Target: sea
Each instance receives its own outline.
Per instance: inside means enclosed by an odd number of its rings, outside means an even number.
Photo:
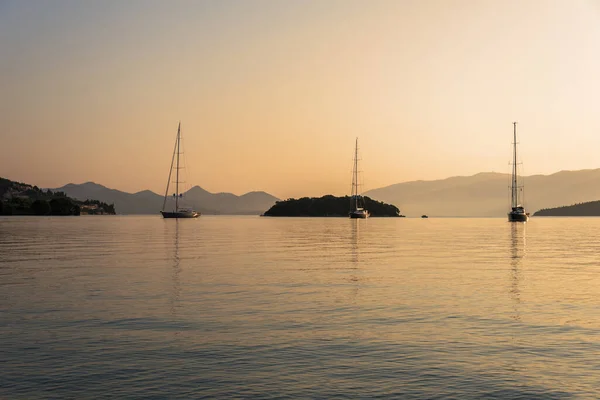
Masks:
[[[152,216],[0,217],[0,399],[372,399],[567,399],[600,398],[600,218],[533,218],[527,223],[509,223],[503,218],[373,218],[365,220],[338,218],[275,218],[252,216],[207,216],[186,220],[167,220]]]

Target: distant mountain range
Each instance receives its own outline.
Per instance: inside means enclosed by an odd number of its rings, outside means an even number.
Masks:
[[[492,172],[467,176],[453,177],[440,180],[406,182],[368,191],[364,194],[374,199],[397,206],[402,214],[409,216],[420,216],[424,214],[431,216],[484,217],[501,217],[506,215],[509,207],[509,195],[510,175]],[[600,169],[593,170],[563,171],[548,175],[533,175],[524,178],[525,188],[525,207],[532,214],[541,209],[546,209],[593,201],[600,200]],[[64,192],[69,196],[80,200],[93,199],[108,203],[114,203],[118,214],[156,214],[162,208],[163,196],[147,190],[135,193],[129,193],[109,188],[92,182],[81,184],[70,184],[51,190]],[[279,199],[265,192],[252,192],[239,196],[229,193],[210,193],[197,185],[184,194],[186,204],[205,214],[261,214],[269,209]]]
[[[375,199],[396,205],[405,216],[418,216],[425,214],[432,216],[457,216],[494,217],[505,216],[509,207],[509,197],[510,175],[490,172],[464,177],[455,177],[439,180],[406,182],[368,191],[364,194]],[[532,175],[524,178],[525,207],[532,215],[537,210],[592,201],[600,199],[600,169],[593,170],[563,171],[548,175]]]
[[[240,196],[229,193],[211,193],[196,185],[184,194],[184,204],[204,214],[239,214],[258,215],[269,209],[279,199],[265,192],[250,192]],[[151,191],[146,190],[135,193],[129,193],[113,189],[91,182],[80,184],[68,184],[60,188],[52,189],[54,191],[61,191],[78,200],[94,199],[109,203],[114,203],[117,214],[158,214],[162,207],[164,197]]]

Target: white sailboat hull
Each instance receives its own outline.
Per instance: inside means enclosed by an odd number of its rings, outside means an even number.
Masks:
[[[368,211],[366,210],[357,210],[349,213],[349,217],[352,219],[365,219],[369,217],[370,215]]]
[[[511,212],[508,213],[508,221],[511,222],[527,222],[529,218],[529,213],[511,211]]]
[[[196,218],[200,216],[200,213],[193,211],[174,211],[170,212],[166,211],[161,211],[163,218]]]

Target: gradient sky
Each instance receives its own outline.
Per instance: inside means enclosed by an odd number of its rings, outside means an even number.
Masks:
[[[341,194],[350,192],[354,137],[359,137],[366,190],[409,180],[442,178],[485,171],[510,172],[512,121],[517,120],[525,175],[600,167],[600,1],[508,0],[322,1],[164,1],[137,0],[0,1],[0,176],[46,187],[92,181],[125,191],[164,191],[178,120],[182,121],[189,181],[213,192],[264,190],[282,198],[304,195]]]

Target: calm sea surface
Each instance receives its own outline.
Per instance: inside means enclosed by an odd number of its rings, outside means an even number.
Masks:
[[[405,398],[409,399],[474,398],[600,398],[600,218],[533,218],[528,224],[511,224],[502,219],[374,219],[369,220],[203,216],[196,220],[164,220],[157,216],[79,217],[0,217],[0,399],[73,398]]]

